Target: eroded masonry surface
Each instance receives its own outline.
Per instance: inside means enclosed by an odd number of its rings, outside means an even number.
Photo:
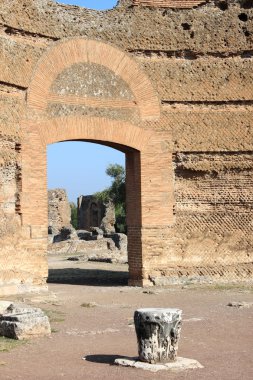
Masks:
[[[121,0],[114,9],[102,12],[58,4],[50,0],[3,0],[0,5],[0,216],[0,294],[7,294],[45,287],[47,275],[47,240],[48,222],[46,174],[46,148],[48,144],[69,140],[85,140],[104,144],[122,150],[126,155],[126,174],[129,280],[131,285],[166,284],[188,278],[206,281],[248,280],[252,275],[253,254],[252,250],[253,160],[253,69],[253,2],[249,0],[174,1],[170,0]]]

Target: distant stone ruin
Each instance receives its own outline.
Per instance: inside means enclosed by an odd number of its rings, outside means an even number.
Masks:
[[[91,227],[99,227],[101,223],[104,216],[105,208],[103,204],[103,203],[98,200],[92,195],[82,195],[78,197],[77,202],[77,219],[78,229],[83,230],[90,230]]]
[[[93,227],[100,227],[104,233],[115,233],[115,225],[114,227],[116,221],[115,216],[115,207],[112,201],[110,201],[106,204],[104,204],[100,201],[96,199],[96,197],[92,195],[88,195],[84,196],[83,195],[78,197],[77,202],[77,209],[78,229],[82,230],[89,230]]]
[[[127,235],[115,232],[115,209],[114,204],[110,201],[105,205],[98,201],[92,196],[80,196],[78,199],[78,226],[86,226],[86,229],[82,228],[75,230],[71,224],[71,211],[69,202],[67,196],[66,190],[62,189],[48,190],[48,221],[49,225],[48,230],[48,254],[52,255],[57,254],[75,256],[75,260],[81,260],[117,262],[127,262]]]
[[[107,234],[111,234],[115,233],[115,224],[116,220],[115,215],[115,206],[113,202],[109,200],[108,203],[105,204],[105,212],[102,220],[100,226],[104,233]]]
[[[53,243],[72,238],[76,236],[75,230],[71,224],[71,208],[68,199],[66,191],[67,190],[61,189],[48,190],[48,235],[49,243]]]
[[[66,190],[62,189],[54,189],[48,191],[48,222],[49,234],[55,235],[59,234],[63,227],[70,226],[71,222],[71,210],[67,195]]]

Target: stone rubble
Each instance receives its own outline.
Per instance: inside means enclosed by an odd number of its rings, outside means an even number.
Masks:
[[[249,308],[253,306],[253,302],[247,303],[248,302],[244,302],[238,301],[240,302],[235,301],[233,302],[229,302],[227,305],[227,306],[236,308],[240,309],[241,308]]]
[[[47,336],[51,335],[51,330],[49,320],[42,310],[38,308],[33,308],[24,304],[17,304],[10,302],[0,301],[0,336],[5,336],[3,337],[19,340],[29,339],[38,337]]]
[[[122,233],[116,233],[114,225],[115,223],[115,209],[114,205],[111,201],[104,206],[98,202],[96,208],[100,208],[100,214],[105,213],[99,226],[89,226],[89,230],[81,229],[75,230],[70,223],[70,207],[68,201],[66,190],[62,189],[56,189],[48,191],[49,201],[49,235],[48,254],[52,255],[54,254],[75,255],[68,258],[68,260],[75,261],[93,261],[114,262],[127,263],[127,236]],[[87,215],[91,211],[94,200],[92,196],[82,196],[78,198],[79,215],[78,225],[86,225],[90,220]],[[82,223],[82,218],[85,223]]]

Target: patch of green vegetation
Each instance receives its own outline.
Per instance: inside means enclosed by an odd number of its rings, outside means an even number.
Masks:
[[[79,306],[86,308],[93,308],[97,306],[98,305],[94,302],[90,302],[86,303],[83,303]]]
[[[8,352],[26,343],[28,342],[25,340],[21,340],[11,339],[4,337],[0,337],[0,352]]]
[[[59,330],[54,328],[51,328],[51,333],[55,333],[59,332]]]
[[[75,203],[73,202],[70,203],[71,211],[71,222],[72,226],[76,229],[78,228],[77,213],[77,207]]]
[[[47,310],[43,309],[44,313],[48,316],[50,323],[57,323],[64,322],[65,318],[64,319],[65,313],[62,312],[58,310]]]
[[[227,283],[216,284],[212,285],[211,284],[209,288],[215,290],[232,290],[243,291],[247,291],[253,292],[253,285],[238,283],[239,284]]]
[[[184,284],[183,289],[203,290],[225,291],[230,291],[249,292],[253,292],[253,286],[252,284],[242,283],[223,283],[203,284],[195,284],[191,283],[193,284]]]

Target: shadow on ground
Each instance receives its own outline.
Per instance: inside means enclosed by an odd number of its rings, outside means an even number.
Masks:
[[[110,355],[98,354],[96,355],[89,355],[85,356],[85,360],[90,362],[97,363],[114,365],[116,363],[114,363],[116,359],[124,358],[126,359],[126,356],[114,355]],[[134,360],[133,359],[133,358],[127,358],[128,359]]]
[[[128,271],[118,271],[102,270],[90,269],[68,268],[64,268],[62,269],[50,269],[49,272],[48,283],[69,284],[77,285],[98,286],[126,286],[128,283]]]

